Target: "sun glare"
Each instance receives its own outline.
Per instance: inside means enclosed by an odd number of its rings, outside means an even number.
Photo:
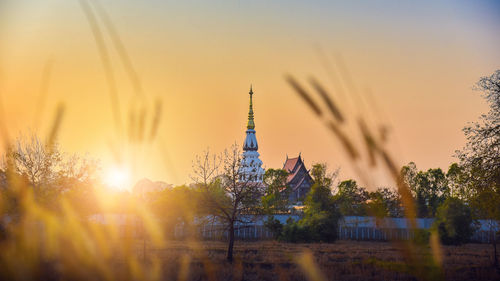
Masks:
[[[106,172],[104,180],[107,186],[113,189],[120,190],[125,190],[129,187],[130,181],[130,174],[128,170],[125,168],[116,166],[111,168]]]

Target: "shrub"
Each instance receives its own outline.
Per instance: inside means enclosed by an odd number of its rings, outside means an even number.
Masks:
[[[425,245],[429,243],[430,233],[428,230],[424,229],[415,229],[414,236],[412,240],[415,244],[420,245]]]
[[[264,226],[272,232],[274,238],[277,239],[282,235],[283,230],[283,226],[280,222],[280,221],[276,219],[272,216],[268,216],[267,220],[264,222]]]
[[[437,230],[442,243],[448,245],[459,245],[468,242],[474,231],[472,216],[470,208],[459,199],[457,198],[450,197],[438,208],[435,222],[434,223],[433,228]]]
[[[307,233],[310,241],[319,242],[333,242],[337,239],[338,233],[338,221],[340,216],[337,210],[334,210],[337,212],[329,212],[325,211],[312,214],[305,217],[299,222],[299,226],[301,226]]]
[[[338,236],[338,222],[341,217],[337,201],[332,194],[331,186],[332,182],[331,177],[326,176],[326,165],[322,164],[317,164],[313,166],[312,173],[315,182],[311,188],[305,199],[305,206],[303,216],[297,223],[290,217],[284,226],[277,221],[276,219],[269,217],[265,224],[267,228],[271,230],[277,239],[282,241],[295,243],[302,242],[334,242]]]
[[[305,242],[310,242],[311,240],[310,229],[307,227],[302,226],[299,222],[297,222],[293,221],[293,219],[289,218],[283,228],[282,234],[279,238],[279,240],[286,242],[296,243]]]
[[[341,216],[340,213],[334,204],[332,204],[329,210],[312,212],[306,212],[305,216],[300,221],[296,222],[289,218],[286,225],[284,225],[279,239],[286,242],[298,243],[301,242],[326,242],[330,243],[335,241],[338,237],[338,222]]]

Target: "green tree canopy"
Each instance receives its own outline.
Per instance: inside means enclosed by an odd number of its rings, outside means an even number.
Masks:
[[[358,186],[357,182],[351,179],[340,182],[338,186],[338,192],[335,197],[340,209],[340,212],[345,216],[362,216],[367,215],[366,202],[369,197],[369,193],[362,187]]]
[[[443,203],[445,199],[449,196],[448,180],[445,174],[440,168],[430,169],[426,171],[418,171],[414,162],[410,162],[407,166],[403,166],[401,170],[401,174],[403,178],[409,186],[416,202],[417,210],[417,215],[420,217],[434,217],[436,213],[438,206]]]
[[[369,215],[379,217],[401,217],[404,215],[401,200],[400,194],[396,191],[386,187],[384,188],[379,188],[373,192],[369,192],[368,198],[369,198],[366,208]]]
[[[265,213],[270,214],[280,212],[284,212],[287,208],[289,196],[289,188],[287,185],[287,180],[288,172],[282,169],[267,169],[264,175],[263,181],[266,186],[266,190],[264,195],[262,198],[262,206]]]
[[[337,238],[338,224],[341,214],[338,209],[336,201],[332,193],[331,187],[333,180],[331,176],[328,176],[326,164],[314,164],[312,170],[313,177],[315,181],[304,202],[305,207],[304,212],[304,216],[298,222],[288,221],[283,230],[282,239],[291,242],[308,242],[312,241],[323,242],[334,242]]]
[[[470,239],[474,232],[473,221],[470,207],[465,204],[461,199],[450,197],[437,209],[436,219],[433,227],[437,229],[440,238],[443,243],[449,245],[455,245],[469,242]]]

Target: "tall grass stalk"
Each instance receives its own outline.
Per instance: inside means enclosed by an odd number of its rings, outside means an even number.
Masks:
[[[353,124],[357,123],[361,138],[361,143],[365,145],[366,154],[361,154],[353,135],[345,134],[346,124],[350,123],[348,119],[350,115],[348,111],[342,111],[340,106],[335,105],[331,96],[317,80],[310,78],[313,89],[317,92],[324,104],[320,105],[315,100],[312,93],[307,90],[294,78],[290,75],[286,75],[285,79],[294,91],[311,110],[315,115],[339,141],[354,169],[360,178],[370,181],[370,167],[375,168],[380,164],[391,176],[402,199],[406,217],[411,228],[416,229],[416,209],[409,187],[401,177],[400,169],[384,145],[387,141],[387,135],[383,132],[376,135],[371,131],[379,131],[384,126],[376,125],[378,121],[374,120],[373,113],[374,107],[364,103],[367,101],[360,95],[348,70],[341,57],[336,56],[336,67],[340,75],[340,79],[333,79],[344,85],[352,99],[349,103],[355,106],[353,111],[355,115]],[[407,265],[414,268],[413,273],[419,278],[429,280],[443,277],[440,275],[442,263],[441,256],[441,247],[438,239],[434,238],[431,244],[429,255],[420,255],[422,251],[426,252],[428,248],[420,246],[411,242],[394,242],[402,245],[402,254],[405,258]],[[331,116],[323,115],[323,106],[331,111]],[[370,123],[374,128],[370,127],[363,115],[368,115],[372,117]],[[325,60],[324,65],[327,70],[331,71],[332,67]],[[364,164],[368,169],[361,169],[359,164]]]

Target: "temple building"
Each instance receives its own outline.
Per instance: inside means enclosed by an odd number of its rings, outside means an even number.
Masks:
[[[240,180],[245,181],[256,182],[263,185],[263,178],[265,171],[262,167],[263,162],[259,159],[260,155],[258,152],[258,144],[256,136],[253,107],[253,91],[251,86],[250,88],[249,95],[250,97],[246,136],[243,146],[243,151],[240,172],[241,176]],[[313,180],[309,173],[309,171],[306,167],[300,154],[295,158],[287,158],[282,168],[289,173],[287,180],[287,185],[290,189],[289,198],[289,202],[291,205],[303,202],[313,183]]]
[[[243,146],[243,153],[241,163],[241,167],[242,171],[241,180],[247,181],[258,182],[262,182],[264,173],[265,171],[262,167],[263,162],[259,158],[260,154],[258,152],[258,145],[256,137],[252,97],[253,95],[252,87],[250,87],[250,91],[249,93],[250,97],[248,119],[247,125],[246,136]]]
[[[295,158],[287,158],[282,168],[289,173],[287,180],[287,184],[290,189],[289,202],[293,204],[293,203],[302,202],[307,194],[310,190],[313,183],[313,180],[305,166],[300,154]]]

